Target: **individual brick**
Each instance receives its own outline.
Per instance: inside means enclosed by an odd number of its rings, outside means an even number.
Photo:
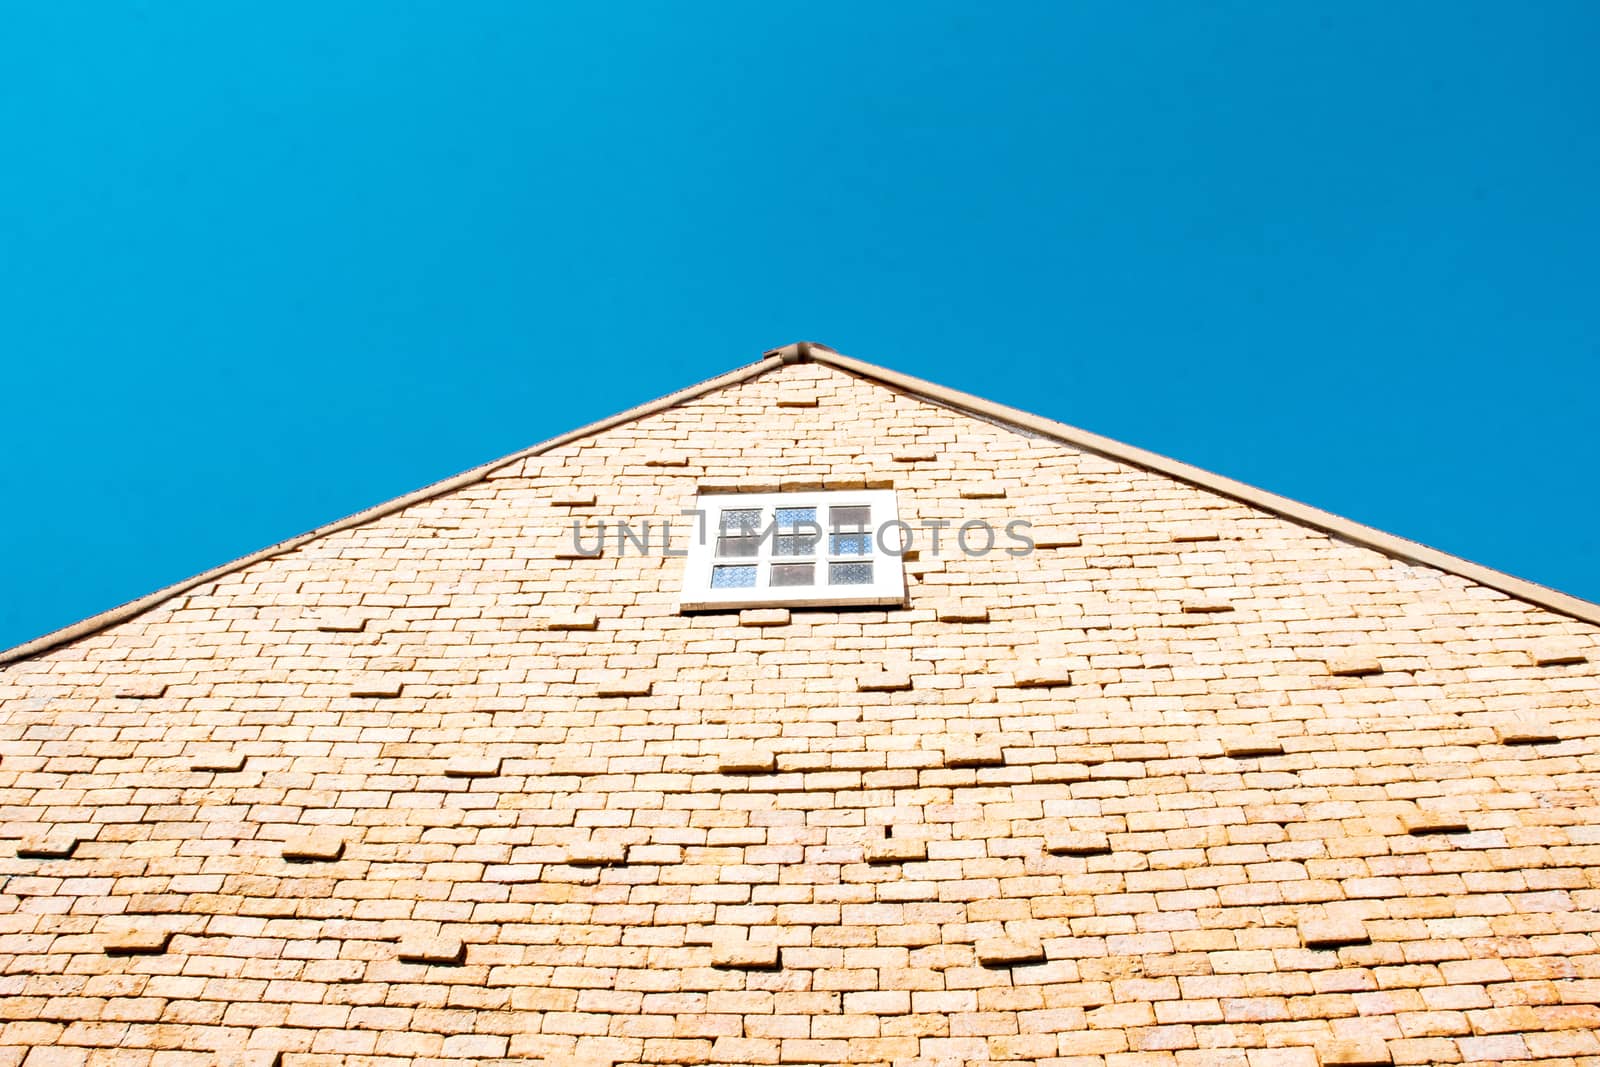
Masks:
[[[406,937],[398,945],[396,957],[400,962],[431,965],[454,966],[462,964],[465,959],[465,944],[458,938],[439,936]]]
[[[345,841],[343,837],[334,833],[322,831],[315,831],[289,838],[284,843],[282,850],[282,857],[289,862],[304,863],[334,861],[341,858],[345,849]]]
[[[738,622],[740,626],[762,628],[788,625],[791,620],[791,614],[788,608],[760,608],[743,610],[739,613]]]
[[[1237,759],[1256,758],[1283,755],[1285,750],[1281,741],[1273,737],[1246,735],[1223,739],[1223,751],[1226,756]]]
[[[1444,834],[1468,833],[1470,829],[1466,819],[1462,814],[1432,810],[1418,810],[1403,813],[1399,816],[1402,826],[1406,833],[1413,836]]]
[[[625,862],[628,848],[624,843],[606,840],[598,840],[568,846],[566,852],[566,862],[569,866],[580,867],[602,867],[618,865]]]
[[[963,483],[958,490],[958,494],[961,499],[973,500],[1004,499],[1007,494],[1007,488],[1002,484],[996,481],[978,481]]]
[[[317,615],[316,628],[318,632],[341,633],[357,633],[365,630],[370,620],[368,615],[346,612],[327,612]]]
[[[1366,650],[1352,650],[1331,655],[1326,662],[1330,675],[1342,677],[1358,677],[1382,673],[1383,667],[1376,653]]]
[[[1046,840],[1045,850],[1053,854],[1079,856],[1106,854],[1112,851],[1108,835],[1098,831],[1069,831],[1049,835]]]
[[[164,696],[168,688],[168,684],[155,679],[143,677],[131,677],[120,681],[114,692],[115,697],[127,699],[157,699]]]
[[[16,854],[20,859],[62,859],[69,858],[74,854],[82,839],[75,834],[57,831],[25,836],[18,842]]]
[[[884,692],[903,691],[912,689],[912,682],[908,671],[901,669],[881,669],[877,670],[869,670],[857,676],[857,691],[866,692]]]
[[[594,683],[594,695],[603,698],[650,696],[653,688],[653,680],[640,674],[617,671],[607,671],[602,673]]]
[[[404,680],[402,676],[390,674],[373,674],[359,678],[351,684],[350,696],[358,698],[389,698],[398,697],[403,690]]]
[[[914,447],[908,447],[892,452],[891,457],[892,462],[911,464],[936,462],[940,455],[934,448]]]
[[[764,774],[777,772],[777,757],[773,750],[755,747],[743,747],[728,750],[719,757],[719,772],[725,774]]]
[[[1081,534],[1075,530],[1063,527],[1037,526],[1025,532],[1032,541],[1036,550],[1044,550],[1079,547],[1083,544]]]
[[[1522,746],[1559,743],[1560,737],[1548,724],[1530,720],[1520,720],[1514,722],[1496,726],[1495,733],[1500,744],[1508,746]]]
[[[1182,599],[1180,604],[1183,614],[1215,614],[1228,613],[1235,610],[1235,606],[1230,602],[1219,598],[1201,595],[1191,595]]]
[[[598,617],[594,612],[582,611],[566,611],[552,614],[545,621],[545,629],[553,631],[593,631],[598,629]]]
[[[777,944],[739,939],[725,939],[714,942],[712,948],[712,966],[721,969],[759,970],[777,970],[781,964],[781,949]]]
[[[661,452],[653,455],[645,460],[645,466],[659,468],[683,468],[688,466],[690,461],[686,454],[670,452]]]
[[[444,771],[446,777],[471,779],[496,777],[500,774],[503,764],[503,757],[494,755],[458,755],[448,758]]]
[[[1323,950],[1370,943],[1370,937],[1363,923],[1353,919],[1304,920],[1297,926],[1303,946],[1310,949]]]
[[[111,956],[159,955],[166,952],[173,935],[173,931],[155,926],[145,925],[107,935],[103,942],[104,953]]]
[[[1042,963],[1046,962],[1046,954],[1042,943],[1035,939],[1023,939],[1004,937],[978,940],[976,947],[977,958],[982,966],[990,968],[1001,968]]]
[[[552,506],[561,507],[590,507],[596,503],[596,495],[593,491],[576,488],[558,489],[551,497],[550,502]]]
[[[925,840],[890,837],[870,842],[866,845],[864,857],[868,864],[881,865],[923,861],[927,859],[927,844]]]
[[[979,602],[962,601],[952,604],[945,604],[936,608],[936,617],[940,622],[951,623],[987,623],[989,619],[989,607]]]
[[[244,753],[233,750],[220,750],[197,754],[191,757],[189,766],[191,771],[214,773],[233,773],[243,770],[248,758]]]
[[[1072,670],[1067,660],[1055,658],[1020,662],[1012,669],[1013,685],[1019,688],[1040,688],[1072,685]]]
[[[1184,526],[1173,529],[1172,540],[1177,543],[1193,543],[1214,542],[1222,540],[1220,531],[1214,528],[1199,526]]]
[[[1322,1067],[1391,1067],[1393,1059],[1384,1041],[1374,1038],[1366,1039],[1329,1041],[1317,1047],[1317,1056]]]
[[[560,544],[553,553],[553,558],[559,561],[566,561],[600,559],[605,557],[605,548],[603,540],[599,543],[589,543],[581,544],[575,543],[572,537],[568,535],[564,535]]]
[[[1529,655],[1535,666],[1554,666],[1580,664],[1588,661],[1588,655],[1583,646],[1576,641],[1557,639],[1549,639],[1536,642],[1529,648]]]
[[[946,768],[955,769],[972,769],[1002,766],[1006,764],[1004,750],[998,743],[957,737],[952,737],[944,750],[943,763]]]
[[[778,408],[816,408],[819,404],[819,396],[815,388],[786,386],[780,389],[776,403]]]

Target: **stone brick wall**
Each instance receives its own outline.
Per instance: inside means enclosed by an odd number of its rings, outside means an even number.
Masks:
[[[1599,630],[1440,571],[1404,564],[1201,490],[965,415],[816,364],[800,363],[515,463],[477,484],[235,572],[124,623],[0,671],[0,1065],[431,1064],[495,1061],[624,1064],[765,1063],[1314,1066],[1319,1063],[1600,1063]],[[765,490],[893,486],[904,519],[1029,519],[1045,547],[1026,557],[920,553],[908,562],[908,608],[678,615],[679,559],[631,554],[569,560],[570,520],[672,518],[701,488]]]

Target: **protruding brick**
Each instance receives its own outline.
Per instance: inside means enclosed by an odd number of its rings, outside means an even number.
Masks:
[[[1400,814],[1400,820],[1406,833],[1415,836],[1435,834],[1446,834],[1469,833],[1470,829],[1465,816],[1458,813],[1429,810],[1418,810]]]
[[[1561,737],[1546,723],[1529,720],[1520,720],[1494,727],[1499,744],[1510,746],[1522,746],[1559,743]]]
[[[351,685],[350,696],[358,698],[397,698],[403,690],[404,680],[402,676],[391,674],[373,674],[358,679]]]
[[[345,847],[345,840],[341,835],[330,832],[318,831],[295,836],[285,841],[282,851],[283,858],[288,861],[301,863],[335,861],[342,857]]]
[[[115,690],[115,697],[126,699],[157,699],[164,696],[168,688],[167,683],[152,678],[140,677],[131,677],[120,681]]]
[[[1584,646],[1573,640],[1551,639],[1537,642],[1530,646],[1529,654],[1535,666],[1554,666],[1580,664],[1588,661],[1588,655]]]
[[[1329,656],[1326,662],[1330,674],[1334,676],[1347,677],[1357,677],[1382,673],[1383,667],[1377,655],[1373,652],[1357,650],[1337,653]]]
[[[1001,499],[1006,497],[1007,489],[1004,484],[994,481],[965,482],[959,487],[958,494],[961,499],[972,500]]]
[[[585,532],[583,544],[574,543],[571,533],[567,531],[553,554],[555,559],[559,561],[586,560],[600,559],[605,557],[605,547],[597,532]]]
[[[598,618],[595,613],[583,611],[556,612],[545,619],[545,628],[554,631],[593,631],[598,629]]]
[[[465,957],[465,944],[459,938],[440,936],[407,937],[399,943],[396,956],[401,962],[431,965],[453,966],[463,964]]]
[[[363,632],[369,624],[370,617],[364,614],[345,612],[328,612],[317,615],[316,628],[319,632],[342,633],[352,633]]]
[[[791,620],[791,614],[788,608],[759,608],[742,610],[739,614],[738,621],[740,626],[749,627],[771,627],[788,625]]]
[[[63,859],[72,857],[82,839],[74,834],[57,831],[26,836],[18,842],[16,854],[19,858],[30,859]]]
[[[1019,688],[1038,688],[1064,686],[1072,684],[1072,670],[1067,659],[1049,658],[1044,660],[1018,662],[1013,669],[1013,685]]]
[[[459,755],[448,758],[444,771],[446,777],[474,779],[479,778],[490,778],[500,775],[503,764],[503,757],[495,755]]]
[[[955,603],[946,603],[936,608],[936,617],[941,623],[987,623],[989,619],[989,609],[987,605],[977,601],[960,601]]]
[[[1220,531],[1214,528],[1201,526],[1187,526],[1174,529],[1172,533],[1172,540],[1177,543],[1199,543],[1220,541],[1221,537]]]
[[[869,670],[858,676],[857,683],[858,690],[864,692],[887,692],[908,690],[912,688],[911,678],[908,671],[897,669],[884,669],[880,670]]]
[[[1375,1039],[1329,1041],[1317,1047],[1317,1054],[1321,1067],[1391,1067],[1393,1060],[1384,1041]]]
[[[806,387],[785,387],[780,389],[776,404],[780,408],[816,408],[819,404],[819,397],[814,388]]]
[[[778,944],[735,939],[727,939],[714,942],[712,952],[712,965],[719,969],[774,970],[779,968],[781,961],[781,950]]]
[[[639,697],[651,695],[654,680],[637,672],[605,671],[597,679],[594,684],[594,694],[599,697]]]
[[[1038,526],[1022,532],[1033,541],[1035,550],[1043,550],[1078,547],[1083,544],[1081,534],[1073,529],[1056,526]]]
[[[567,848],[566,861],[569,866],[580,867],[601,867],[617,865],[625,862],[627,854],[627,847],[624,843],[606,840],[600,840],[572,845]]]
[[[1046,954],[1041,942],[1035,939],[1021,939],[1005,937],[979,940],[976,946],[978,960],[984,967],[999,968],[1042,963],[1046,961]]]
[[[880,865],[924,861],[927,857],[927,845],[926,840],[888,837],[881,840],[870,842],[866,845],[864,858],[868,864]]]
[[[1181,600],[1181,609],[1184,614],[1196,615],[1229,613],[1235,610],[1235,606],[1229,601],[1216,597],[1200,595],[1191,595]]]
[[[891,455],[892,462],[911,464],[936,462],[940,455],[934,448],[914,447],[908,447],[894,451]]]
[[[1281,740],[1268,736],[1247,736],[1230,737],[1223,740],[1223,749],[1226,756],[1237,759],[1258,758],[1282,755],[1285,750]]]
[[[1051,854],[1082,856],[1105,854],[1112,852],[1107,833],[1096,831],[1068,831],[1050,835],[1046,840],[1045,849]]]
[[[682,453],[662,452],[653,455],[645,460],[645,466],[661,468],[683,468],[689,466],[690,460],[688,455]]]
[[[218,750],[199,753],[190,758],[190,770],[197,772],[222,773],[234,773],[243,769],[247,761],[247,757],[244,753],[234,750]]]
[[[173,936],[173,931],[150,925],[146,925],[107,935],[103,943],[105,954],[113,956],[159,955],[166,951]]]
[[[728,750],[719,756],[719,772],[726,774],[763,774],[777,772],[777,759],[774,751],[756,747],[743,747]]]
[[[1003,749],[998,743],[974,739],[964,740],[958,737],[952,737],[944,751],[943,766],[953,769],[971,769],[1004,766],[1006,761]]]
[[[576,488],[559,489],[552,495],[550,502],[552,506],[561,507],[590,507],[596,503],[596,495],[593,491]]]
[[[1353,919],[1302,920],[1298,928],[1302,943],[1306,948],[1323,950],[1370,943],[1370,937],[1363,923]]]

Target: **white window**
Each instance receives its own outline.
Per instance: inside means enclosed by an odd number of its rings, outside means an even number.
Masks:
[[[754,606],[902,605],[906,598],[901,556],[903,528],[900,524],[893,490],[865,490],[764,494],[700,494],[695,504],[698,515],[691,517],[681,611]]]

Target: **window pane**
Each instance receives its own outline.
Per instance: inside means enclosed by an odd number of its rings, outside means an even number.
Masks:
[[[776,509],[776,523],[780,529],[792,529],[800,523],[809,523],[814,524],[816,520],[816,507],[785,507]]]
[[[814,584],[814,564],[774,564],[771,569],[771,586],[809,586]]]
[[[720,565],[713,567],[711,584],[712,588],[750,588],[755,586],[757,568],[753,565]]]
[[[863,563],[833,563],[829,565],[829,585],[848,585],[871,584],[873,563],[868,562]]]
[[[738,534],[745,535],[759,533],[762,511],[758,508],[753,509],[724,509],[721,514],[721,532],[728,534]]]
[[[778,556],[812,556],[820,539],[817,535],[803,534],[778,534],[774,540],[774,554]]]
[[[829,508],[831,529],[848,532],[868,530],[870,526],[870,506],[845,506]]]
[[[717,547],[716,554],[720,557],[749,557],[758,555],[760,538],[752,536],[720,536],[717,541]]]
[[[871,534],[860,534],[830,535],[830,555],[841,556],[867,556],[871,554]]]

